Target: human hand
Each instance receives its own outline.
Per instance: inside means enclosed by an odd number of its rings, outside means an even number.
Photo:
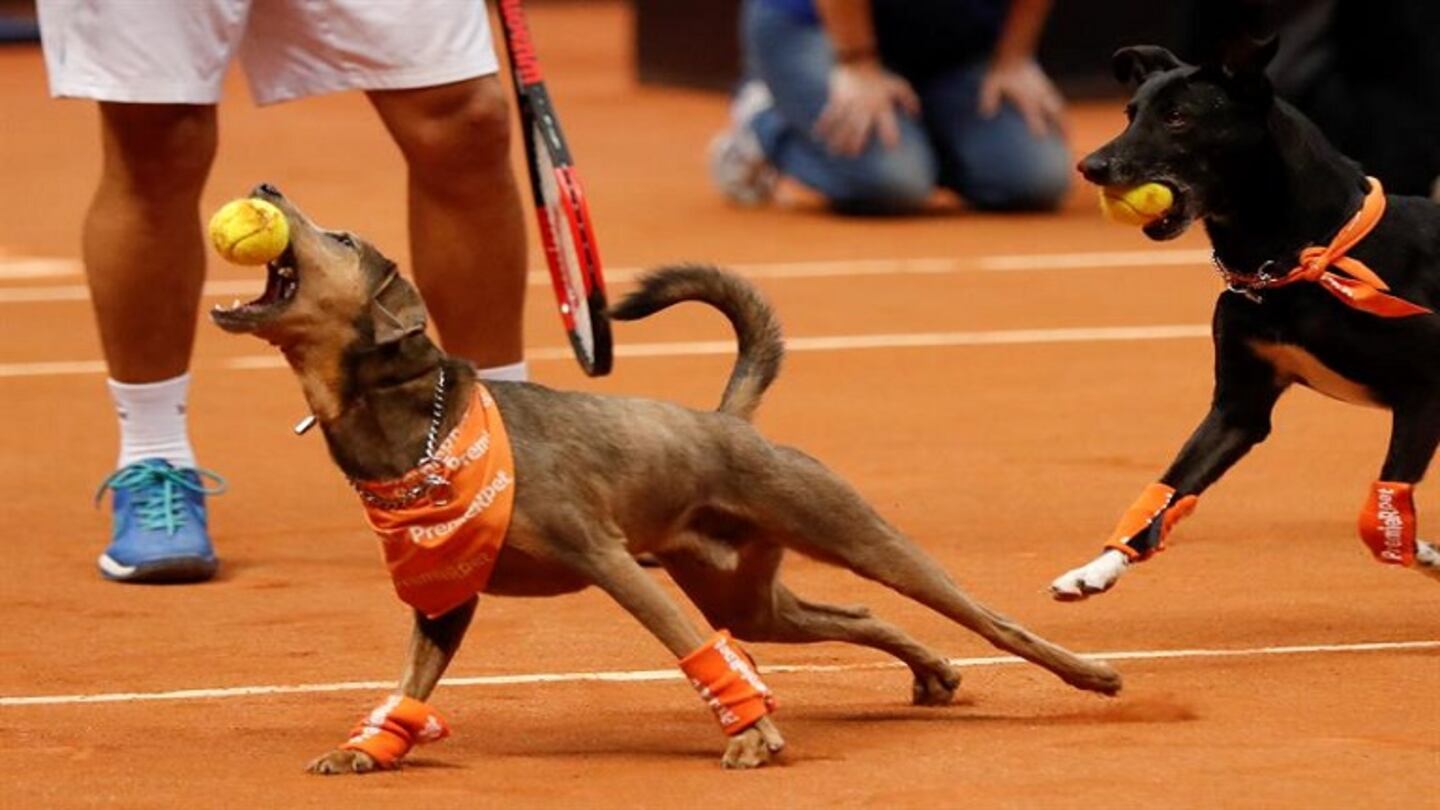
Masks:
[[[986,118],[993,117],[1007,98],[1020,112],[1028,127],[1035,135],[1042,136],[1050,132],[1063,133],[1065,104],[1063,98],[1039,65],[1031,58],[998,61],[993,63],[981,82],[979,112]]]
[[[920,113],[920,99],[908,82],[887,70],[876,61],[856,64],[838,64],[830,73],[828,100],[812,131],[832,153],[853,158],[865,149],[873,133],[886,148],[894,148],[901,140],[896,108],[913,117]]]

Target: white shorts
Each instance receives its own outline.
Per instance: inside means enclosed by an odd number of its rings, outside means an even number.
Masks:
[[[211,104],[218,102],[227,68],[238,51],[256,103],[265,104],[345,89],[385,90],[433,86],[497,72],[498,66],[484,0],[38,0],[38,12],[51,93],[58,97],[77,97],[119,102]]]

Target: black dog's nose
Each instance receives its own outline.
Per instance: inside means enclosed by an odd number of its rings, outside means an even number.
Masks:
[[[1078,163],[1077,169],[1084,178],[1092,183],[1103,185],[1108,181],[1111,167],[1108,159],[1097,152],[1087,156]]]
[[[269,183],[261,183],[254,188],[254,195],[280,198],[284,197],[280,191],[273,185]]]

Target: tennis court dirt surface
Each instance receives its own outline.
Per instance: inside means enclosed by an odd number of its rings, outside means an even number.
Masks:
[[[795,348],[757,418],[764,433],[831,463],[980,599],[1079,652],[1157,652],[1116,662],[1128,686],[1115,700],[1073,691],[1036,667],[983,661],[968,667],[956,706],[911,708],[908,674],[867,649],[752,645],[761,664],[799,666],[770,676],[789,748],[776,767],[736,774],[718,768],[723,740],[705,709],[681,680],[534,679],[544,673],[623,673],[674,668],[661,645],[598,592],[545,600],[486,599],[451,676],[519,675],[515,680],[440,688],[433,701],[452,721],[454,739],[419,751],[405,770],[359,778],[308,778],[302,765],[337,742],[386,689],[343,685],[396,676],[409,627],[352,495],[314,434],[295,439],[288,428],[305,411],[295,380],[256,344],[202,325],[194,367],[192,430],[202,461],[228,477],[231,491],[211,504],[223,575],[202,587],[124,587],[101,582],[92,566],[109,525],[89,497],[113,462],[114,424],[78,263],[78,226],[98,165],[92,105],[47,101],[38,49],[0,49],[1,149],[9,193],[0,197],[0,400],[5,418],[0,474],[9,533],[0,594],[0,750],[6,762],[0,806],[383,807],[407,806],[768,807],[1440,807],[1440,584],[1370,562],[1352,523],[1384,452],[1389,419],[1298,390],[1280,404],[1275,435],[1206,496],[1164,555],[1129,574],[1115,592],[1077,606],[1050,602],[1045,584],[1093,553],[1124,506],[1163,469],[1208,405],[1211,353],[1204,326],[1219,288],[1198,233],[1162,246],[1100,220],[1087,187],[1057,216],[983,217],[950,205],[907,220],[837,220],[793,192],[782,206],[753,212],[726,208],[704,180],[703,145],[727,114],[719,96],[637,87],[630,78],[627,11],[617,3],[537,7],[532,21],[554,95],[588,186],[604,257],[620,292],[631,269],[678,259],[743,265],[776,305]],[[222,108],[222,144],[206,207],[271,180],[321,221],[363,233],[404,262],[403,165],[361,96],[349,94],[256,111],[236,80]],[[621,351],[612,377],[587,381],[564,353],[548,290],[532,285],[527,325],[534,377],[556,387],[664,398],[713,408],[732,359],[705,343],[730,339],[723,319],[699,306],[616,327]],[[838,569],[792,559],[786,578],[804,597],[867,605],[952,657],[987,658],[996,651],[932,613]],[[1123,121],[1117,104],[1073,109],[1076,151],[1097,145]],[[119,693],[317,684],[301,694],[113,696]],[[215,263],[210,281],[217,296],[260,283],[255,274]],[[62,695],[113,695],[103,702],[15,700]]]

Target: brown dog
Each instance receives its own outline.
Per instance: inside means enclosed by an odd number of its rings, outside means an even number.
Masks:
[[[746,282],[710,267],[677,267],[657,271],[613,311],[617,320],[637,319],[687,299],[711,303],[731,318],[739,339],[739,357],[718,413],[699,412],[662,402],[553,391],[534,384],[487,383],[513,447],[513,513],[486,592],[498,595],[553,595],[599,585],[680,658],[700,648],[705,637],[634,560],[635,554],[652,553],[712,624],[743,640],[786,642],[846,641],[885,650],[910,666],[915,704],[949,703],[960,679],[947,660],[862,608],[807,603],[777,582],[777,572],[785,549],[842,566],[904,594],[973,630],[998,647],[1045,667],[1074,687],[1110,694],[1120,690],[1121,678],[1105,664],[1083,660],[967,598],[932,559],[878,516],[851,487],[805,453],[768,442],[746,420],[777,373],[782,354],[779,328],[769,308]],[[446,435],[459,421],[476,388],[472,366],[445,354],[424,334],[425,312],[417,292],[376,249],[348,234],[319,229],[272,187],[261,185],[253,193],[282,209],[290,226],[291,247],[269,266],[266,292],[253,303],[212,311],[212,319],[226,331],[256,334],[280,348],[296,373],[337,465],[354,481],[386,481],[405,477],[425,451],[428,434]],[[477,603],[474,597],[437,618],[418,611],[400,694],[426,701],[461,641]],[[762,716],[730,737],[722,764],[742,768],[763,765],[784,743],[771,718]],[[348,748],[331,751],[309,765],[315,773],[367,772],[383,764],[364,751]]]

